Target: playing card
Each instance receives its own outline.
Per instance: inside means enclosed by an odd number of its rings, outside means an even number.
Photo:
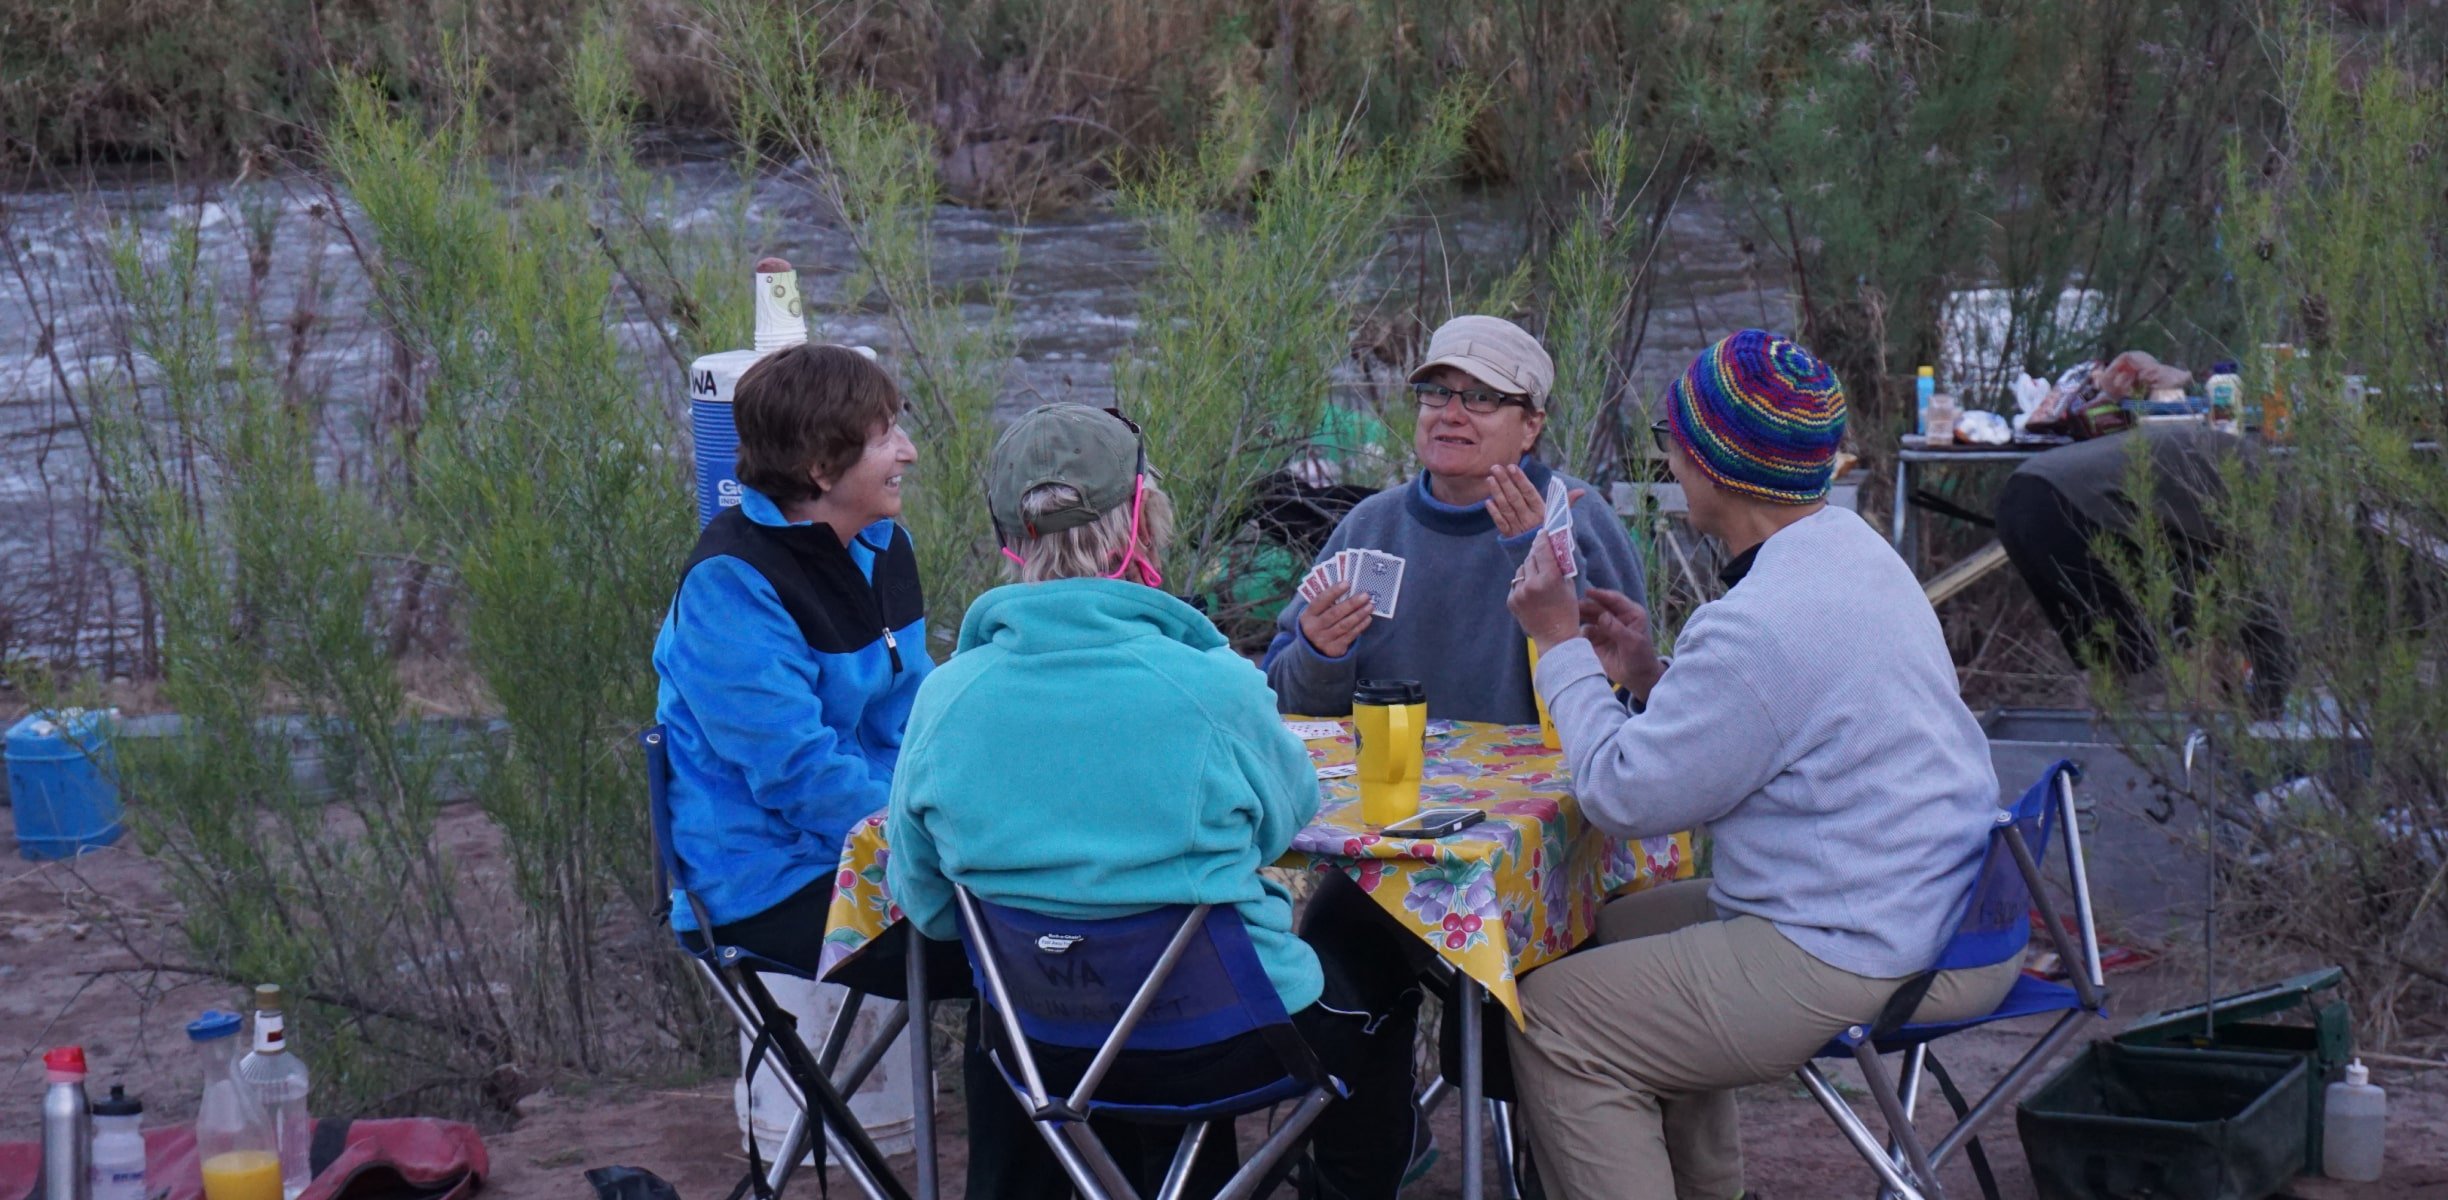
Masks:
[[[1353,569],[1352,585],[1356,592],[1365,593],[1371,598],[1373,616],[1390,619],[1394,616],[1405,565],[1405,559],[1376,551],[1366,551],[1359,555]]]
[[[1284,726],[1303,741],[1335,738],[1342,735],[1344,729],[1340,723],[1332,721],[1287,721]]]
[[[1333,583],[1350,583],[1351,573],[1359,552],[1347,549],[1338,553],[1335,558],[1335,571],[1332,579]]]
[[[1563,479],[1551,476],[1544,497],[1545,512],[1541,527],[1544,532],[1562,529],[1569,530],[1572,523],[1570,496]]]
[[[1301,599],[1306,602],[1315,602],[1327,587],[1323,575],[1323,565],[1314,567],[1302,580],[1296,590]]]
[[[1577,576],[1577,564],[1571,528],[1566,528],[1546,531],[1542,536],[1552,549],[1563,574],[1568,578]]]
[[[1338,765],[1318,768],[1315,775],[1320,781],[1348,778],[1357,774],[1357,763],[1346,763]]]
[[[1546,512],[1541,529],[1542,539],[1549,544],[1564,575],[1569,578],[1577,576],[1578,572],[1573,543],[1573,524],[1569,493],[1562,479],[1551,476],[1545,495]]]

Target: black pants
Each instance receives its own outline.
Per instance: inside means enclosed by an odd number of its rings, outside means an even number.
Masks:
[[[767,910],[735,922],[713,926],[715,944],[739,946],[753,954],[813,973],[820,960],[833,891],[831,874],[826,874]]]
[[[1431,955],[1423,943],[1398,927],[1346,876],[1325,875],[1302,921],[1301,935],[1318,953],[1326,982],[1319,1002],[1292,1015],[1292,1023],[1326,1071],[1350,1086],[1350,1098],[1330,1104],[1311,1128],[1311,1146],[1327,1196],[1361,1200],[1392,1200],[1411,1157],[1414,1128],[1412,1049],[1418,1021],[1418,978]],[[974,1008],[963,1072],[970,1117],[969,1196],[976,1200],[1067,1200],[1073,1193],[1066,1176],[982,1048],[982,1032]],[[1191,1051],[1126,1055],[1099,1091],[1151,1102],[1188,1102],[1231,1093],[1231,1081],[1249,1070],[1254,1047],[1230,1043]],[[1157,1189],[1177,1147],[1181,1128],[1097,1119],[1090,1126],[1144,1195]],[[1192,1172],[1189,1197],[1212,1196],[1238,1167],[1238,1150],[1228,1128],[1213,1130]],[[1074,1074],[1090,1055],[1039,1051],[1039,1063],[1053,1075]]]
[[[1996,507],[1996,527],[2001,544],[2074,662],[2087,667],[2103,648],[2110,666],[2125,676],[2147,670],[2157,662],[2156,646],[2139,610],[2111,569],[2095,551],[2104,534],[2112,544],[2133,552],[2132,543],[2083,516],[2053,485],[2035,477],[2016,475],[2003,488]],[[2281,708],[2293,671],[2292,656],[2275,614],[2253,600],[2240,630],[2243,647],[2254,667],[2249,702],[2259,715],[2273,715]],[[2174,544],[2179,582],[2176,622],[2190,624],[2188,590],[2209,567],[2214,548],[2179,537]],[[2105,646],[2101,646],[2100,625],[2108,626]]]
[[[2110,627],[2106,648],[2111,665],[2125,675],[2148,669],[2156,660],[2152,639],[2132,601],[2109,566],[2101,561],[2093,547],[2103,528],[2080,513],[2053,485],[2033,476],[2016,475],[2009,478],[1996,505],[1996,528],[2001,545],[2039,604],[2070,658],[2078,665],[2092,664],[2099,649],[2098,632],[2103,621]]]

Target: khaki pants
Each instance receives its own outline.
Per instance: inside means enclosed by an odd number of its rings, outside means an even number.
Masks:
[[[1825,965],[1757,917],[1719,920],[1705,881],[1694,879],[1610,902],[1601,915],[1599,947],[1558,960],[1524,977],[1519,988],[1528,1026],[1510,1031],[1516,1083],[1538,1174],[1550,1200],[1734,1200],[1744,1189],[1733,1088],[1785,1078],[1847,1026],[1873,1020],[1904,980],[1863,978]],[[1960,1019],[1991,1012],[2011,986],[2021,963],[2013,959],[1995,966],[1941,973],[1914,1015],[1920,1021]]]

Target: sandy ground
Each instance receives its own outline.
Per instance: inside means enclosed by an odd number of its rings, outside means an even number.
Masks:
[[[157,869],[134,851],[116,847],[67,863],[25,863],[0,822],[0,1099],[0,1140],[31,1140],[38,1130],[39,1053],[49,1045],[83,1043],[102,1087],[117,1079],[148,1099],[154,1119],[179,1120],[193,1109],[196,1072],[182,1035],[183,1022],[202,1008],[235,1005],[240,988],[159,967],[175,957],[177,908],[161,891]],[[744,1165],[726,1081],[678,1091],[600,1085],[531,1097],[517,1126],[489,1138],[495,1172],[487,1194],[525,1198],[585,1197],[585,1169],[622,1163],[654,1171],[690,1200],[724,1196]],[[1872,1178],[1797,1084],[1780,1083],[1747,1090],[1741,1102],[1750,1184],[1766,1200],[1869,1194]],[[2390,1089],[2389,1167],[2383,1183],[2358,1187],[2304,1179],[2289,1193],[2310,1200],[2448,1200],[2448,1071],[2382,1070],[2375,1078]],[[1949,1041],[1946,1059],[1968,1086],[1984,1088],[2037,1037],[2037,1028],[2012,1027],[1965,1034]],[[2198,993],[2199,981],[2179,967],[2160,967],[2114,978],[2119,1014],[2133,1014],[2188,1001]],[[1460,1194],[1455,1110],[1449,1103],[1437,1116],[1445,1156],[1427,1180],[1406,1194],[1413,1200],[1447,1200]],[[1995,1123],[1989,1143],[2006,1197],[2031,1197],[2033,1191],[2009,1116]],[[965,1160],[958,1096],[942,1097],[944,1196],[960,1197]],[[1978,1195],[1960,1159],[1948,1169],[1951,1194]]]

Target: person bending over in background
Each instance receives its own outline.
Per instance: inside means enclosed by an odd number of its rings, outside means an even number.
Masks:
[[[1417,403],[1414,447],[1423,469],[1412,482],[1365,499],[1341,520],[1322,549],[1321,560],[1347,549],[1378,550],[1406,561],[1394,617],[1373,618],[1370,598],[1337,584],[1311,602],[1295,597],[1283,610],[1263,664],[1283,712],[1335,717],[1349,712],[1356,679],[1412,678],[1424,683],[1431,716],[1519,725],[1537,721],[1526,646],[1503,612],[1505,581],[1522,561],[1544,520],[1544,492],[1551,477],[1562,477],[1573,499],[1574,547],[1586,582],[1634,595],[1646,594],[1638,556],[1609,503],[1585,483],[1554,471],[1534,455],[1546,422],[1554,369],[1548,353],[1524,329],[1497,317],[1463,315],[1437,329],[1410,385]]]
[[[2257,469],[2261,459],[2243,439],[2195,422],[2145,424],[2133,431],[2050,449],[2021,464],[2001,491],[1994,513],[1999,541],[2074,662],[2086,666],[2101,660],[2122,676],[2137,676],[2157,663],[2156,639],[2116,573],[2100,556],[2104,546],[2138,558],[2137,533],[2148,512],[2167,536],[2179,577],[2177,622],[2190,624],[2189,598],[2192,582],[2209,571],[2225,540],[2213,516],[2225,495],[2222,465],[2238,461]],[[2274,620],[2257,605],[2248,611],[2241,634],[2251,660],[2249,695],[2255,711],[2274,716],[2283,700],[2291,671],[2285,642]]]
[[[760,360],[738,382],[734,405],[742,499],[706,526],[689,558],[652,654],[671,770],[672,848],[713,926],[713,940],[811,971],[817,966],[842,841],[853,823],[885,806],[913,697],[929,670],[920,582],[909,535],[892,521],[902,508],[902,479],[916,452],[898,423],[902,400],[883,368],[846,347],[803,343]],[[671,923],[683,933],[698,929],[694,912],[675,897]]]
[[[1536,683],[1552,714],[1585,816],[1613,837],[1648,837],[1705,825],[1713,840],[1714,876],[1630,895],[1602,910],[1598,946],[1553,962],[1520,980],[1526,1027],[1512,1034],[1514,1071],[1539,1173],[1550,1197],[1734,1200],[1744,1189],[1733,1089],[1788,1075],[1848,1025],[1869,1021],[1934,963],[1965,908],[2000,799],[1984,735],[1963,701],[1936,615],[1904,562],[1858,515],[1823,503],[1847,411],[1840,383],[1803,347],[1761,331],[1743,331],[1712,346],[1670,389],[1655,434],[1689,500],[1691,523],[1727,553],[1729,591],[1689,617],[1670,666],[1655,653],[1644,612],[1623,594],[1596,590],[1581,604],[1548,553],[1530,554],[1509,603],[1541,651]],[[1942,1020],[1991,1012],[2019,973],[2020,955],[1991,965],[1935,973],[1913,1019]]]

